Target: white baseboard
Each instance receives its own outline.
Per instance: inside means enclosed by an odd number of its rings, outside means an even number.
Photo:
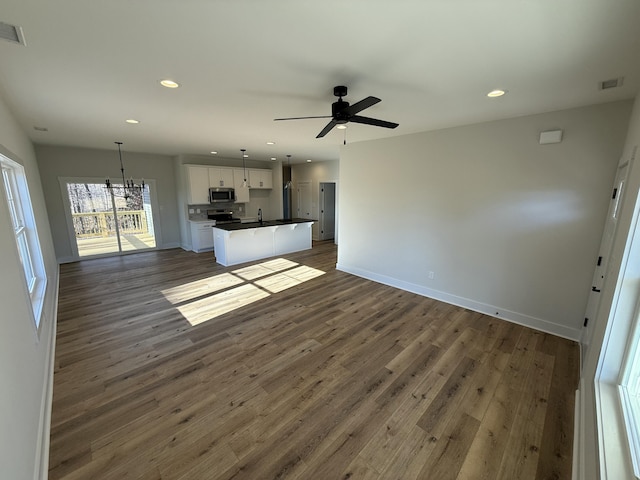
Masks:
[[[159,248],[161,249],[165,249],[184,248],[180,243],[181,242],[174,242],[170,243],[164,244]]]
[[[582,478],[580,465],[583,452],[582,446],[583,442],[581,435],[582,406],[581,405],[580,388],[575,393],[574,416],[573,452],[572,465],[572,480],[579,480]]]
[[[531,328],[575,341],[580,341],[581,330],[575,329],[542,319],[523,314],[455,295],[422,286],[356,267],[338,263],[336,269],[380,283],[465,308]]]
[[[59,292],[59,283],[60,273],[58,268],[56,276],[53,307],[51,312],[47,312],[46,318],[51,320],[50,336],[47,340],[47,355],[43,381],[44,388],[42,395],[40,413],[40,425],[39,429],[40,433],[36,450],[36,467],[34,471],[34,480],[44,480],[48,479],[49,461],[51,418],[52,404],[54,381],[55,353],[57,326],[57,315]]]

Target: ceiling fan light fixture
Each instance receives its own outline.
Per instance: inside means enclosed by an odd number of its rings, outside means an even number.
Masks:
[[[347,125],[345,124],[341,124],[336,127],[338,129],[347,129]]]
[[[126,119],[125,122],[129,124],[139,124],[140,122],[138,120],[134,119]]]
[[[496,89],[495,89],[487,93],[487,97],[491,98],[495,98],[500,97],[506,94],[506,90]]]

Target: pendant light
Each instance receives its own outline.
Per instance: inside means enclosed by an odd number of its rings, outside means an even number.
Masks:
[[[248,188],[247,176],[246,171],[245,160],[246,154],[245,156],[246,149],[241,149],[242,159],[243,165],[244,179],[242,184],[242,188]]]
[[[105,186],[112,195],[122,197],[125,199],[129,199],[134,193],[144,191],[146,186],[143,178],[140,184],[135,184],[133,177],[126,181],[125,176],[125,170],[123,164],[121,148],[123,142],[117,141],[113,143],[118,144],[118,149],[120,165],[120,169],[122,177],[122,188],[123,194],[121,195],[116,192],[121,188],[118,186],[114,186],[111,182],[108,176],[105,182]]]
[[[289,154],[287,154],[287,165],[289,168],[289,176],[291,173],[290,161],[291,155]],[[291,186],[291,180],[289,179],[285,184],[284,188],[288,190]]]

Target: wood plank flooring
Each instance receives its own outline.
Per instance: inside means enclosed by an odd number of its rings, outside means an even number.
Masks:
[[[312,479],[459,479],[571,479],[574,393],[578,374],[578,346],[573,342],[336,271],[336,246],[322,241],[311,250],[251,264],[225,268],[215,264],[211,255],[171,249],[62,265],[61,270],[49,479]]]

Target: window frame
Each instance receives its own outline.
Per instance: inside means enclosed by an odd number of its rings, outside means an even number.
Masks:
[[[29,300],[35,330],[38,337],[42,318],[47,281],[42,252],[38,235],[24,167],[20,164],[0,153],[0,168],[2,172],[2,188],[9,212],[10,220],[16,243],[16,249],[21,264],[26,294]]]

